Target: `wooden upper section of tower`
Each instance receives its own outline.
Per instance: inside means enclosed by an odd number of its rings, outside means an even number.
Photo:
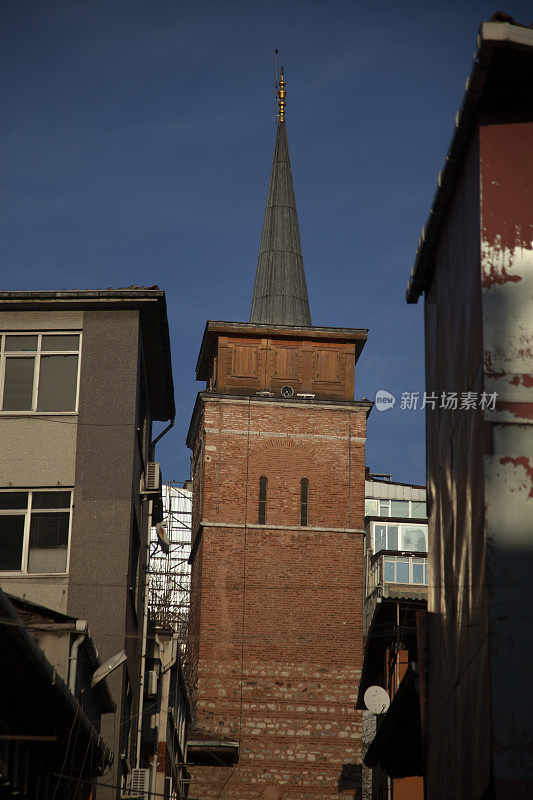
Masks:
[[[290,386],[294,397],[305,395],[309,398],[353,401],[354,395],[355,365],[367,338],[367,330],[305,326],[273,325],[209,321],[206,326],[196,370],[197,380],[206,380],[208,389],[218,393],[247,396],[268,393],[276,397],[282,397],[282,387]]]

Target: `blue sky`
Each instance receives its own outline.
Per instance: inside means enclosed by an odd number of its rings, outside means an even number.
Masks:
[[[68,0],[41,2],[3,0],[0,6],[0,80],[3,114],[3,143],[0,151],[2,284],[5,289],[98,288],[157,284],[167,292],[177,410],[176,426],[158,447],[165,478],[186,479],[190,466],[184,441],[197,390],[194,367],[206,319],[247,321],[275,136],[273,109],[274,47],[279,48],[287,82],[287,126],[313,324],[370,328],[356,375],[356,397],[374,398],[376,390],[424,391],[423,305],[407,306],[404,297],[407,279],[448,146],[474,53],[478,26],[498,8],[489,2],[360,2],[356,0],[186,3],[175,0]],[[391,473],[397,480],[425,481],[424,412],[402,411],[397,405],[391,412],[370,414],[366,461],[373,471]],[[509,2],[504,9],[525,25],[533,18],[530,2]]]

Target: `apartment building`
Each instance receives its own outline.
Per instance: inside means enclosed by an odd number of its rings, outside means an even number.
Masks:
[[[98,798],[119,796],[132,767],[137,763],[137,713],[145,606],[144,589],[150,524],[161,514],[160,487],[154,462],[153,422],[174,420],[174,400],[165,294],[156,287],[135,287],[126,289],[95,291],[17,291],[0,293],[0,577],[0,586],[9,594],[88,623],[102,662],[110,661],[108,684],[118,709],[102,718],[102,734],[114,754],[114,764],[98,791]]]

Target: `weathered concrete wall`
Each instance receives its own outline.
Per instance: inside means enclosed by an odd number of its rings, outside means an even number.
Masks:
[[[2,444],[0,454],[0,486],[29,487],[36,488],[40,487],[63,486],[71,488],[74,484],[77,426],[76,415],[55,416],[49,415],[42,417],[18,415],[2,418]]]
[[[129,590],[129,556],[132,531],[132,496],[133,484],[138,492],[139,476],[133,477],[138,372],[139,320],[138,311],[85,311],[79,402],[79,428],[76,459],[75,498],[72,527],[69,590],[67,611],[71,615],[89,620],[93,639],[103,661],[124,649],[125,634],[135,649],[137,629],[133,630],[128,605],[133,602]],[[137,666],[134,652],[128,663],[109,676],[108,683],[118,707],[116,714],[102,718],[102,734],[116,754],[112,772],[106,775],[105,784],[120,783],[120,746],[124,673],[126,669],[134,694],[138,683]],[[99,789],[98,798],[115,796],[115,791]]]
[[[191,631],[198,633],[198,724],[201,729],[240,741],[240,760],[235,769],[193,768],[194,795],[203,798],[322,800],[335,796],[343,763],[360,761],[361,720],[354,708],[362,661],[364,454],[366,419],[364,409],[224,400],[205,399],[203,462],[203,489],[201,569],[195,565],[192,582],[201,578],[201,591],[193,594]],[[300,479],[309,479],[309,527],[300,528]],[[268,478],[266,524],[258,525],[258,488],[260,475]]]
[[[533,645],[530,634],[529,617],[533,603],[533,372],[533,122],[483,125],[480,129],[480,156],[482,187],[482,260],[484,369],[486,390],[498,393],[496,409],[486,415],[488,436],[485,460],[485,485],[491,686],[493,770],[497,798],[533,796],[533,699],[529,688],[533,666]]]
[[[426,800],[472,800],[482,796],[490,781],[490,702],[487,630],[483,469],[484,435],[483,411],[462,409],[428,408],[426,419],[429,522],[428,683],[426,741]],[[478,136],[474,134],[439,242],[433,281],[425,303],[426,357],[426,391],[441,397],[442,392],[483,392],[483,360],[480,263],[479,153]]]

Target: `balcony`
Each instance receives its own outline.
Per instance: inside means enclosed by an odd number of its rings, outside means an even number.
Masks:
[[[367,597],[374,593],[382,597],[397,597],[423,599],[427,599],[427,589],[428,581],[427,556],[399,554],[392,552],[382,551],[369,557],[368,568]]]

